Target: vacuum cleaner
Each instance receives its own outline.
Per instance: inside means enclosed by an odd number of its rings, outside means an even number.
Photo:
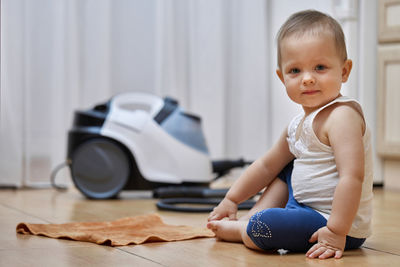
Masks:
[[[226,190],[212,190],[207,187],[215,178],[223,175],[231,169],[249,164],[242,159],[236,160],[230,160],[212,161],[202,129],[201,118],[194,114],[189,113],[179,106],[178,101],[170,97],[161,98],[155,95],[146,93],[131,92],[117,95],[105,103],[99,104],[88,110],[75,111],[73,125],[68,134],[67,163],[70,169],[72,179],[77,189],[87,197],[93,199],[103,199],[114,198],[123,190],[145,190],[154,189],[154,197],[161,198],[181,198],[177,201],[182,202],[182,197],[199,198],[212,198],[224,196]],[[171,202],[166,205],[176,204]]]

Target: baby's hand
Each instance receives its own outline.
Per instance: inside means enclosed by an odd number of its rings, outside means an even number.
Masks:
[[[237,204],[230,200],[226,198],[224,198],[219,204],[218,206],[213,209],[208,218],[208,221],[219,220],[224,219],[222,218],[228,217],[230,221],[231,220],[237,220],[236,216],[237,210]]]
[[[306,254],[306,256],[310,258],[314,258],[319,257],[317,258],[324,259],[334,257],[338,259],[342,257],[345,246],[346,236],[339,235],[332,232],[327,226],[321,228],[312,235],[309,241],[312,243],[318,240],[318,242],[310,248]]]

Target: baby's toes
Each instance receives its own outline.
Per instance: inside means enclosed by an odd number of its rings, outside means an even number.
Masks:
[[[213,231],[214,232],[216,232],[218,227],[218,221],[212,221],[207,223],[207,228]]]

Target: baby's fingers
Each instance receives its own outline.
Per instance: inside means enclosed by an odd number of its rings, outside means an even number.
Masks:
[[[208,221],[214,220],[215,216],[216,218],[216,214],[215,210],[211,212],[208,217]]]
[[[309,240],[310,243],[313,243],[318,240],[318,231],[316,231],[316,233],[315,231]]]
[[[318,243],[319,244],[316,244],[307,251],[306,256],[309,258],[314,258],[325,259],[333,257],[337,259],[341,258],[343,254],[343,251],[341,250],[337,250],[333,248],[327,247],[323,245]]]
[[[219,218],[218,214],[212,213],[208,216],[208,221],[219,220]]]
[[[326,250],[320,255],[319,256],[320,259],[326,259],[334,256],[335,254],[335,250],[329,249],[331,248],[326,248]]]
[[[317,243],[318,244],[315,244],[307,251],[306,256],[308,257],[321,246]]]
[[[343,251],[341,250],[337,250],[335,253],[335,257],[336,259],[340,259],[343,255]]]
[[[210,214],[208,217],[208,221],[218,220],[223,219],[223,218],[227,216],[226,215],[220,212],[218,212],[218,209],[217,211],[215,207],[214,209]]]
[[[316,258],[323,254],[324,252],[325,254],[326,248],[322,246],[319,246],[319,247],[307,256],[310,258]]]

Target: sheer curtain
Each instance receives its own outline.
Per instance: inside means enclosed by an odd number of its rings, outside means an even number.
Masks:
[[[36,1],[22,0],[13,1],[5,0],[2,4],[2,36],[1,133],[1,155],[0,182],[4,184],[26,185],[48,182],[51,169],[65,159],[67,131],[72,123],[73,111],[80,108],[88,108],[96,103],[106,100],[115,93],[132,90],[154,91],[152,72],[143,70],[139,65],[145,61],[154,62],[154,58],[144,58],[145,55],[153,55],[153,49],[142,42],[138,42],[132,45],[135,35],[143,38],[151,36],[153,29],[148,34],[139,27],[138,22],[134,20],[128,24],[123,21],[132,15],[137,21],[150,14],[141,14],[138,7],[145,6],[146,1],[92,1],[40,0]],[[129,40],[119,40],[126,37],[115,30],[123,31]],[[155,65],[150,63],[145,65],[150,68]],[[128,14],[127,8],[134,14]]]
[[[1,0],[1,111],[0,152],[0,185],[17,185],[48,184],[50,171],[59,163],[65,160],[68,130],[71,126],[74,110],[90,108],[118,93],[133,91],[148,92],[176,98],[184,108],[202,117],[204,130],[212,158],[233,157],[244,157],[251,160],[261,155],[281,133],[288,120],[300,109],[286,98],[284,89],[275,75],[276,62],[274,38],[279,26],[291,13],[302,9],[313,8],[335,15],[333,1],[309,0],[305,1],[273,0],[94,0]],[[65,170],[61,175],[65,181],[69,181],[69,173]]]
[[[213,158],[246,153],[254,157],[261,151],[258,147],[267,145],[266,129],[250,122],[263,119],[266,112],[266,62],[267,57],[266,2],[259,0],[246,4],[242,1],[202,1],[80,0],[3,0],[1,14],[2,67],[1,94],[0,184],[21,185],[47,183],[51,169],[65,159],[67,131],[71,125],[74,110],[88,108],[118,93],[130,91],[143,91],[177,98],[184,107],[194,113],[201,115],[208,144]],[[260,140],[246,148],[238,142],[238,148],[228,148],[227,143],[250,137]],[[259,129],[250,136],[246,129],[250,127]]]

